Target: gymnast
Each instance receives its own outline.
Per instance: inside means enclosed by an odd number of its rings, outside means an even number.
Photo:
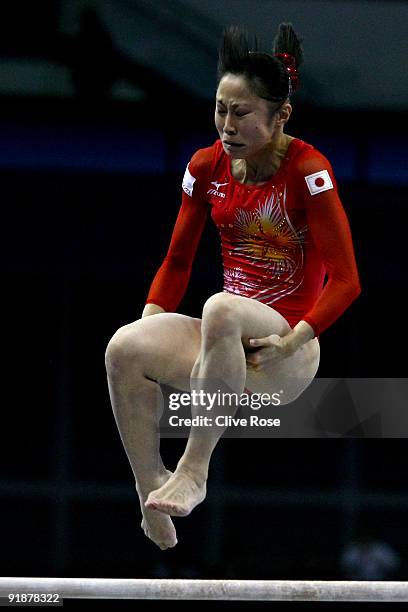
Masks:
[[[302,394],[317,373],[320,358],[319,335],[334,323],[361,292],[349,223],[337,191],[337,185],[329,160],[310,144],[283,131],[292,113],[291,99],[299,84],[298,69],[304,57],[301,41],[290,23],[281,23],[270,52],[259,52],[256,40],[251,51],[247,32],[235,26],[224,30],[219,52],[215,115],[215,124],[219,137],[211,146],[196,151],[187,166],[182,183],[182,199],[167,254],[152,282],[141,318],[120,328],[110,340],[105,355],[109,391],[114,417],[133,472],[142,513],[142,527],[146,535],[163,550],[177,545],[177,536],[171,517],[187,516],[205,497],[211,455],[225,428],[191,427],[185,450],[172,473],[161,460],[159,432],[161,383],[185,390],[213,389],[214,381],[221,381],[225,388],[238,394],[262,392],[273,394],[282,391],[282,404],[290,403]],[[222,248],[224,280],[223,291],[210,296],[204,304],[201,319],[175,312],[188,286],[192,264],[209,212],[218,229]],[[192,417],[209,414],[205,405],[191,406]],[[233,416],[238,404],[230,407]]]

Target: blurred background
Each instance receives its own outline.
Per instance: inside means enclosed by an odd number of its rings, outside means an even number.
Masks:
[[[406,377],[405,312],[408,168],[405,153],[408,102],[407,47],[408,4],[394,1],[206,0],[43,0],[36,2],[15,0],[0,3],[0,176],[2,207],[2,335],[5,367],[2,389],[2,458],[0,471],[1,527],[0,575],[50,576],[341,579],[349,576],[407,579],[407,456],[405,439],[224,439],[214,452],[207,500],[187,518],[175,520],[180,544],[164,553],[144,537],[132,475],[112,414],[104,369],[104,352],[109,339],[119,327],[140,317],[150,284],[166,252],[181,200],[181,178],[195,149],[211,145],[218,137],[213,124],[217,48],[224,25],[244,25],[268,51],[281,21],[291,21],[304,40],[305,61],[287,132],[314,145],[331,160],[350,222],[363,291],[360,297],[321,339],[320,377]],[[222,288],[221,256],[217,229],[209,222],[201,240],[189,288],[178,311],[199,318],[205,299]],[[170,469],[174,468],[186,440],[163,440],[163,454]]]

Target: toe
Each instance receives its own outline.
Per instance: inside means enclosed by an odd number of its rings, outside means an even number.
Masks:
[[[162,550],[167,550],[167,548],[174,548],[177,543],[177,540],[169,542],[160,542],[159,547]]]

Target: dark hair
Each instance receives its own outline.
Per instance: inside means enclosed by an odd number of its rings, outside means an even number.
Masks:
[[[302,40],[296,34],[291,23],[281,23],[274,41],[271,53],[258,52],[258,42],[255,35],[254,40],[254,50],[250,50],[249,37],[247,31],[237,26],[231,26],[224,30],[219,52],[219,57],[217,69],[217,85],[226,73],[245,76],[249,82],[253,92],[260,97],[272,102],[284,102],[292,92],[293,88],[290,84],[289,73],[287,67],[281,59],[273,55],[277,53],[288,53],[294,57],[297,69],[303,61],[303,50],[301,44]]]

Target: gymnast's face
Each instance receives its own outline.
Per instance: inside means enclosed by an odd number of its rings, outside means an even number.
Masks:
[[[224,148],[225,152],[233,158],[242,159],[250,158],[272,143],[282,131],[284,125],[289,118],[292,108],[288,101],[277,112],[271,115],[271,103],[253,93],[245,76],[227,73],[221,80],[217,89],[216,96],[215,124]]]

